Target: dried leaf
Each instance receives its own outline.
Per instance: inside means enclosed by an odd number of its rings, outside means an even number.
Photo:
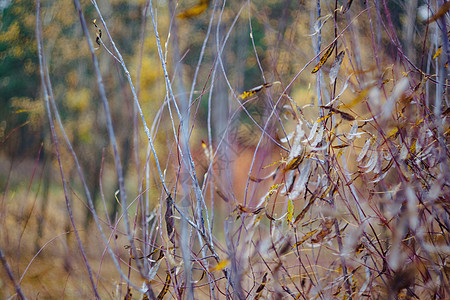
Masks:
[[[310,172],[311,160],[307,160],[303,167],[299,169],[299,175],[291,192],[289,195],[289,199],[296,199],[306,188],[310,174]]]
[[[326,62],[331,55],[336,45],[336,43],[333,43],[325,52],[323,55],[320,59],[319,63],[316,65],[312,71],[312,73],[315,73],[321,69],[321,68]]]
[[[437,50],[432,59],[437,59],[435,58],[439,57],[442,52],[442,46],[439,46]]]
[[[287,217],[287,223],[290,225],[292,223],[293,217],[293,213],[294,207],[292,199],[288,199]]]
[[[351,145],[349,144],[340,144],[342,145],[338,145],[330,146],[335,149],[340,149],[345,148]]]
[[[316,135],[314,140],[310,145],[311,147],[315,147],[319,144],[318,143],[322,141],[324,131],[324,127],[322,126],[321,126],[318,131],[317,135]]]
[[[317,120],[318,124],[319,123],[327,119],[332,115],[330,114],[328,114],[323,117]]]
[[[338,109],[334,108],[330,106],[321,106],[321,108],[325,108],[330,110],[331,112],[335,113],[340,114],[341,117],[345,120],[349,121],[353,121],[356,119],[353,116],[348,113],[342,111]]]
[[[256,214],[255,215],[260,213],[262,210],[263,209],[265,208],[263,207],[261,207],[257,209],[252,212],[252,214]]]
[[[359,162],[363,160],[371,144],[371,140],[369,138],[364,145],[356,161]]]
[[[94,18],[93,23],[97,30],[96,35],[97,35],[96,39],[96,43],[98,44],[99,47],[101,45],[100,40],[102,36],[102,32],[100,28],[98,27],[96,23],[96,18],[95,20]]]
[[[163,289],[162,289],[157,298],[157,300],[162,300],[167,292],[168,292],[170,286],[171,278],[170,272],[167,272],[167,274]]]
[[[356,98],[355,98],[348,104],[346,106],[351,108],[352,107],[358,104],[363,100],[365,99],[369,92],[369,89],[365,89],[363,90],[362,90]]]
[[[302,153],[294,158],[289,162],[286,165],[284,169],[285,173],[286,172],[290,170],[293,170],[297,168],[303,160],[305,152],[306,151],[302,151]]]
[[[219,271],[223,269],[228,266],[228,264],[231,262],[227,259],[223,259],[225,260],[220,261],[217,265],[209,270],[209,272],[215,271]]]
[[[266,272],[263,277],[262,280],[262,281],[257,290],[256,289],[256,294],[254,299],[256,300],[260,298],[265,287],[267,279],[267,275],[268,273]]]
[[[175,224],[173,216],[173,201],[170,195],[166,198],[166,206],[167,206],[165,214],[166,227],[168,236],[171,242],[174,243],[174,224]]]
[[[349,10],[353,1],[354,0],[348,0],[346,5],[345,8],[344,8],[342,13],[344,14],[345,13]]]
[[[425,22],[428,24],[436,21],[445,15],[450,9],[450,2],[445,2],[439,9],[436,13],[436,14],[434,15],[429,19]]]
[[[310,133],[307,139],[308,143],[309,142],[313,139],[316,134],[317,129],[319,124],[320,123],[316,122],[313,125],[312,130],[311,128]]]
[[[219,197],[221,197],[225,202],[229,202],[229,200],[227,196],[219,189],[218,190],[217,186],[215,190]]]
[[[398,128],[396,127],[392,129],[387,136],[387,138],[392,138],[390,137],[396,138],[398,134]]]
[[[364,166],[362,167],[366,169],[365,173],[370,173],[375,167],[377,163],[378,159],[378,152],[376,151],[372,151],[372,154],[367,164]]]
[[[382,173],[386,173],[391,167],[393,165],[394,159],[391,159],[386,167],[382,169]]]
[[[305,235],[302,239],[302,240],[296,243],[293,247],[293,248],[298,247],[302,244],[312,236],[319,230],[317,229],[311,231],[306,234]]]
[[[313,244],[314,243],[318,243],[322,241],[325,237],[331,233],[331,228],[334,222],[334,220],[332,219],[330,219],[328,220],[322,224],[322,230],[317,234],[315,238],[311,240]]]
[[[258,86],[247,91],[245,91],[241,94],[240,94],[238,98],[242,100],[243,100],[255,94],[265,88],[271,87],[272,85],[281,83],[278,81],[275,82],[271,83],[266,83]]]
[[[205,11],[208,8],[209,4],[209,0],[201,0],[197,5],[177,15],[178,18],[183,19],[187,19],[195,17],[199,15]]]
[[[322,28],[328,19],[332,17],[332,14],[327,14],[329,15],[322,16],[318,18],[314,24],[314,33],[306,36],[313,36],[319,33]]]
[[[293,226],[294,226],[300,222],[309,210],[312,205],[315,201],[316,197],[317,196],[313,195],[306,206],[303,209],[300,213],[296,218],[294,222],[293,221]]]
[[[159,269],[160,265],[162,261],[163,260],[160,260],[154,264],[151,268],[148,273],[148,276],[147,280],[149,281],[153,280],[153,279],[157,273],[157,272]]]
[[[254,177],[255,176],[249,176],[249,180],[257,183],[261,182],[263,179]]]
[[[336,79],[341,65],[344,57],[345,55],[345,51],[341,51],[337,56],[330,70],[329,75],[330,80],[330,84],[332,84],[334,83]]]

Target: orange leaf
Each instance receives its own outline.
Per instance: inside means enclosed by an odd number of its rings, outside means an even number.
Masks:
[[[208,7],[209,5],[209,1],[207,1],[202,0],[199,4],[177,15],[178,18],[183,19],[187,19],[195,17],[199,15],[205,11]]]

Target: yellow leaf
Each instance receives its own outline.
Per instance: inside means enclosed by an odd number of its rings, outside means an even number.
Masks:
[[[213,268],[212,268],[209,270],[210,272],[215,271],[219,271],[223,269],[228,265],[230,261],[226,259],[225,259],[221,261]]]
[[[363,100],[367,95],[369,91],[369,89],[365,89],[361,91],[358,96],[354,99],[348,104],[345,106],[348,108],[350,108],[354,106]]]
[[[392,129],[389,133],[387,137],[388,138],[392,137],[396,135],[398,131],[398,130],[397,126],[396,128]]]
[[[309,232],[303,237],[301,241],[298,242],[293,246],[294,248],[299,246],[304,243],[307,239],[314,235],[318,230],[319,229],[314,229],[316,230],[313,230]]]
[[[285,173],[286,172],[290,170],[293,170],[297,168],[303,160],[305,152],[306,151],[302,151],[302,153],[294,158],[289,162],[287,163],[285,168],[284,169]]]
[[[287,217],[287,223],[290,224],[292,223],[293,215],[294,206],[293,203],[292,199],[290,199],[288,200]]]
[[[275,184],[271,186],[267,195],[266,200],[268,200],[273,193],[277,190],[280,185],[281,184]]]
[[[280,82],[278,81],[276,81],[272,83],[266,83],[253,88],[247,91],[245,91],[241,94],[240,94],[238,98],[242,100],[247,98],[251,96],[265,88],[267,88],[273,85],[274,84],[280,84]]]
[[[209,3],[209,1],[207,1],[202,0],[199,4],[177,15],[178,18],[183,19],[187,19],[195,17],[199,15],[205,11],[208,7]]]
[[[320,70],[320,69],[326,62],[331,55],[336,45],[336,43],[333,43],[326,51],[320,59],[319,63],[318,63],[312,71],[312,73],[315,73]]]
[[[416,148],[416,140],[414,140],[410,148],[410,152],[413,153],[415,152]]]
[[[433,59],[436,59],[438,56],[439,58],[439,56],[442,52],[442,46],[439,46],[436,52],[433,57]]]
[[[325,120],[331,116],[333,114],[329,114],[317,120],[317,123],[321,123],[320,122]]]
[[[170,272],[167,272],[167,274],[163,289],[160,292],[157,298],[157,300],[161,300],[165,297],[164,296],[168,291],[170,286],[171,278]]]

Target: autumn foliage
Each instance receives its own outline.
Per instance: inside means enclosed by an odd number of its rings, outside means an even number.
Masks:
[[[449,176],[448,121],[449,1],[339,1],[120,1],[18,1],[1,6],[0,69],[4,120],[0,122],[1,188],[0,227],[0,298],[159,299],[449,299]]]

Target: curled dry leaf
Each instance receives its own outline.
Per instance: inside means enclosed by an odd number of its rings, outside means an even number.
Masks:
[[[157,298],[157,300],[162,300],[167,292],[168,292],[170,285],[171,280],[171,276],[170,272],[167,272],[167,274],[163,289],[162,289]]]
[[[165,215],[166,227],[168,236],[171,242],[174,243],[174,227],[173,208],[173,201],[170,195],[166,198],[166,206],[167,206]]]
[[[263,277],[262,280],[262,281],[257,290],[256,289],[256,294],[254,299],[256,300],[260,298],[265,287],[267,280],[267,275],[268,273],[266,272]]]
[[[345,51],[342,51],[337,55],[329,73],[330,83],[331,84],[333,84],[335,81],[339,72],[340,67],[342,63],[343,59],[345,55]]]
[[[369,148],[372,142],[371,139],[368,139],[364,145],[361,151],[358,156],[358,157],[356,161],[359,162],[363,160],[366,155]]]
[[[336,43],[333,43],[325,52],[323,55],[320,59],[319,63],[316,65],[312,71],[312,73],[315,73],[321,69],[321,68],[326,62],[331,55],[336,45]]]
[[[303,150],[301,154],[295,157],[290,161],[287,163],[284,169],[285,172],[296,169],[301,163],[303,160],[305,155],[305,151],[302,147],[302,151]]]
[[[314,24],[314,32],[311,34],[306,36],[313,36],[319,33],[322,28],[328,19],[332,17],[332,14],[327,14],[329,15],[322,16],[318,18]]]

